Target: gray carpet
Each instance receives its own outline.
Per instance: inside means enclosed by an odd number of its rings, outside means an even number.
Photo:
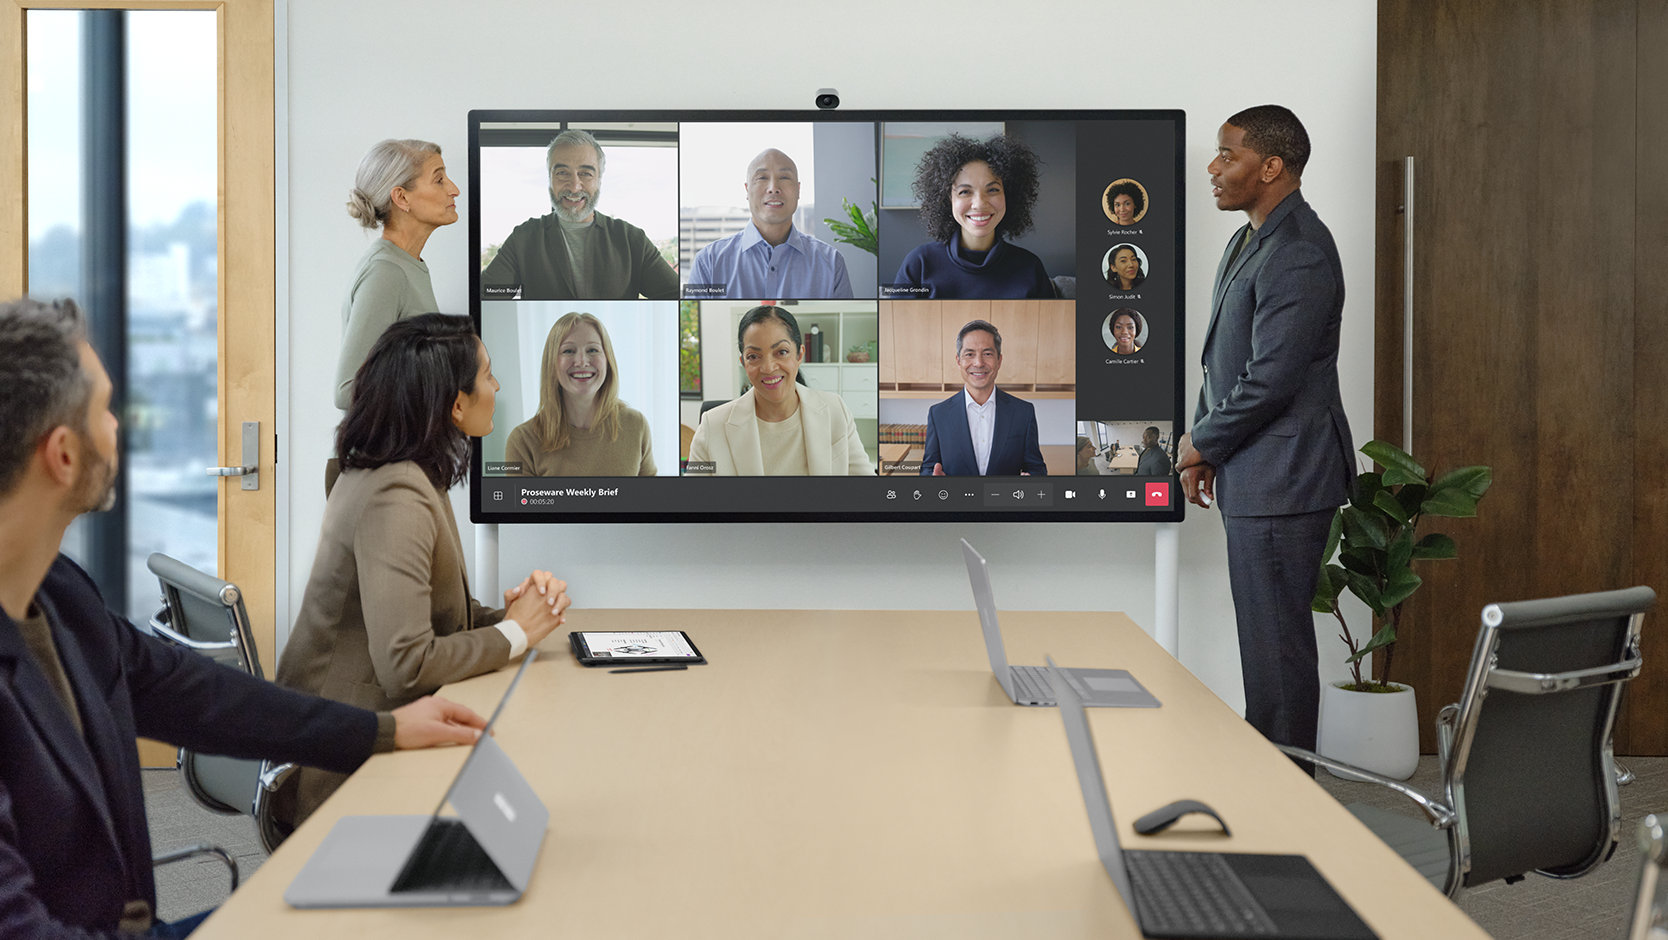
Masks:
[[[1640,819],[1651,812],[1668,812],[1668,758],[1620,758],[1618,762],[1635,773],[1637,780],[1620,790],[1623,816],[1620,844],[1612,858],[1591,873],[1579,879],[1559,880],[1531,874],[1517,884],[1497,882],[1461,891],[1456,904],[1496,940],[1603,940],[1624,938],[1637,888],[1640,855],[1635,838]],[[1317,780],[1342,803],[1363,803],[1424,818],[1411,801],[1394,792],[1369,784],[1343,781],[1323,772]],[[1407,783],[1429,796],[1441,797],[1440,778],[1435,756],[1424,756],[1416,773]]]
[[[1636,888],[1639,856],[1634,837],[1640,819],[1649,812],[1668,811],[1668,758],[1623,758],[1622,763],[1636,773],[1637,781],[1621,790],[1624,815],[1621,844],[1613,858],[1585,878],[1563,881],[1532,875],[1516,885],[1497,883],[1462,891],[1458,903],[1462,910],[1497,940],[1586,940],[1623,937]],[[154,848],[158,852],[197,842],[214,842],[235,856],[245,879],[265,860],[252,823],[246,816],[221,816],[201,809],[181,786],[178,772],[171,770],[145,770],[146,800]],[[218,905],[228,896],[225,866],[213,860],[191,860],[162,867],[156,874],[161,918],[169,921]],[[1323,773],[1319,778],[1323,787],[1344,803],[1357,802],[1417,814],[1406,798],[1371,785],[1342,781]],[[1429,795],[1440,796],[1436,758],[1427,755],[1409,783]]]
[[[153,852],[158,854],[193,844],[208,843],[220,846],[235,858],[242,878],[248,879],[266,858],[251,818],[246,815],[221,815],[206,810],[194,801],[183,785],[177,769],[145,769],[142,773]],[[229,876],[226,866],[215,858],[198,857],[160,867],[155,872],[158,894],[158,916],[165,921],[176,920],[222,904],[228,898]]]

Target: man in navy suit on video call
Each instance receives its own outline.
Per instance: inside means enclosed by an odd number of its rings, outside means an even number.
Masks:
[[[1309,136],[1294,114],[1283,106],[1265,105],[1238,112],[1219,128],[1216,153],[1208,168],[1218,210],[1246,212],[1249,221],[1231,237],[1216,275],[1213,309],[1202,352],[1204,375],[1192,431],[1181,439],[1177,464],[1186,498],[1204,508],[1218,501],[1226,536],[1245,691],[1247,720],[1273,742],[1314,749],[1319,696],[1316,636],[1310,604],[1333,512],[1345,500],[1352,479],[1353,445],[1341,402],[1337,364],[1344,290],[1339,254],[1329,231],[1300,193],[1301,175],[1310,153]]]
[[[1002,360],[1000,333],[992,323],[975,319],[962,327],[957,338],[956,363],[964,377],[965,389],[929,409],[921,475],[985,476],[1044,475],[1048,473],[1041,454],[1034,405],[1000,390],[995,384]]]

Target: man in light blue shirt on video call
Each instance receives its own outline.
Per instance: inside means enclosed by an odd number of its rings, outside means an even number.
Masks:
[[[792,219],[798,207],[801,181],[795,162],[780,150],[766,149],[749,162],[745,183],[752,224],[703,248],[695,258],[684,296],[692,298],[788,299],[852,298],[853,293],[845,263],[836,248],[794,228]]]

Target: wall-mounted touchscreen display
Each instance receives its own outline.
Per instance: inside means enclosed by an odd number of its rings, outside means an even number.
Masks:
[[[1183,514],[1173,452],[1183,423],[1183,114],[1179,111],[762,112],[756,111],[470,111],[471,310],[499,379],[494,430],[475,445],[471,513],[475,522],[920,521],[1176,521]]]

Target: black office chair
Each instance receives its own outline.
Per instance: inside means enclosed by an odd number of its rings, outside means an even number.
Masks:
[[[1662,872],[1668,861],[1668,838],[1665,838],[1664,823],[1655,815],[1648,815],[1642,821],[1638,831],[1638,840],[1642,855],[1640,880],[1627,940],[1668,940],[1668,899],[1663,896],[1668,886],[1661,881]]]
[[[212,857],[218,859],[227,867],[229,875],[229,885],[228,892],[235,892],[240,882],[240,874],[235,859],[224,849],[217,845],[203,843],[173,850],[156,855],[152,860],[153,870],[163,865],[198,857]]]
[[[161,584],[163,604],[149,624],[154,635],[265,680],[240,589],[161,553],[153,553],[146,563]],[[272,796],[295,769],[295,765],[200,754],[181,748],[178,764],[188,790],[197,802],[211,811],[228,815],[247,814],[254,819],[261,844],[270,854],[289,834],[272,816]]]
[[[1645,586],[1630,589],[1490,605],[1482,611],[1482,623],[1460,702],[1443,707],[1436,721],[1444,797],[1436,800],[1400,782],[1301,749],[1281,746],[1291,756],[1393,789],[1411,798],[1429,817],[1429,825],[1408,816],[1355,804],[1348,808],[1451,898],[1462,888],[1501,879],[1516,883],[1529,871],[1563,879],[1582,876],[1609,857],[1618,843],[1621,816],[1612,746],[1613,724],[1622,688],[1640,669],[1640,630],[1644,612],[1654,605],[1655,593]]]
[[[699,415],[702,417],[710,410],[720,405],[725,404],[731,400],[703,400],[700,407]]]

